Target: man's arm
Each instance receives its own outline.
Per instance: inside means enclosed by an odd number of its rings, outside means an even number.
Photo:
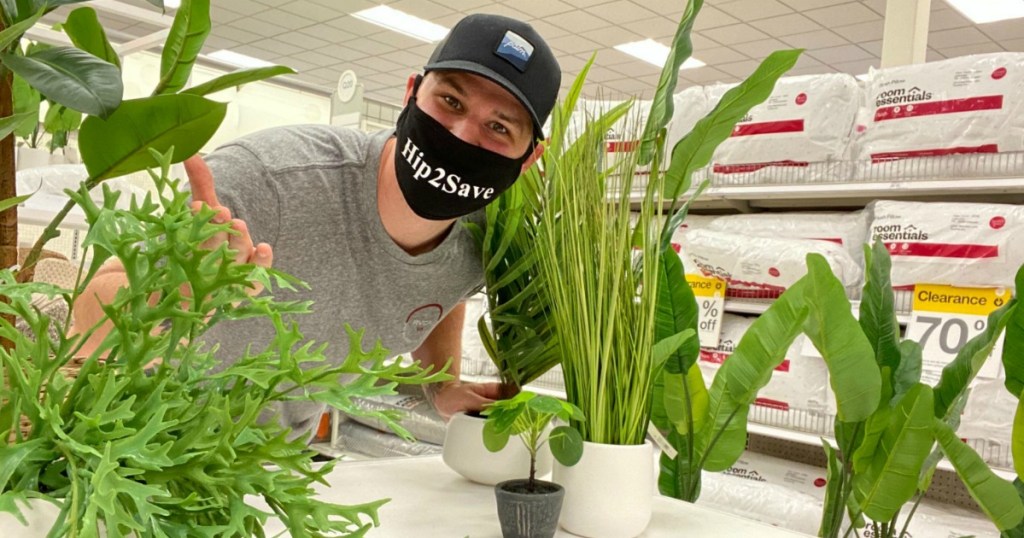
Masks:
[[[498,383],[464,383],[459,380],[461,369],[461,340],[465,316],[465,304],[461,303],[450,311],[446,317],[438,323],[420,347],[412,352],[412,356],[420,365],[433,371],[440,371],[451,357],[451,364],[447,372],[455,378],[438,386],[429,386],[425,391],[428,398],[432,398],[434,407],[446,421],[454,414],[465,411],[478,411],[499,397],[500,387]]]

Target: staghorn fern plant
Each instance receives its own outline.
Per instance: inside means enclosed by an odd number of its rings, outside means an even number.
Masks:
[[[83,210],[90,228],[84,243],[93,256],[75,291],[37,283],[17,283],[11,271],[0,272],[0,292],[11,300],[0,311],[25,319],[31,330],[24,335],[8,322],[0,322],[0,335],[14,344],[0,353],[0,510],[21,515],[18,504],[34,498],[51,501],[61,507],[50,536],[96,536],[104,526],[110,535],[163,536],[263,536],[262,527],[270,515],[281,519],[293,536],[362,535],[378,523],[377,510],[384,500],[353,506],[341,506],[317,500],[311,487],[333,469],[333,462],[315,469],[312,452],[276,421],[264,415],[278,402],[311,398],[355,413],[352,397],[394,393],[396,383],[431,383],[448,377],[386,360],[388,353],[378,343],[367,350],[362,347],[362,333],[349,328],[350,350],[341,364],[326,361],[326,346],[305,341],[294,319],[308,310],[309,303],[279,302],[266,294],[253,298],[246,293],[251,281],[260,281],[268,290],[302,284],[277,271],[233,263],[234,255],[223,244],[215,251],[203,251],[199,245],[228,226],[212,224],[213,210],[193,214],[179,182],[166,179],[172,157],[153,153],[163,172],[153,175],[158,195],[133,200],[129,210],[116,210],[117,193],[105,188],[103,204],[95,204],[85,188],[70,195]],[[31,307],[32,293],[63,294],[71,301],[111,256],[122,261],[129,283],[104,310],[113,327],[100,346],[82,361],[76,376],[65,378],[61,368],[75,361],[88,334],[69,338],[63,326],[53,341],[48,335],[52,319]],[[242,357],[222,357],[202,343],[202,335],[218,322],[261,316],[273,321],[275,336],[266,349],[248,349]],[[261,497],[271,512],[250,505],[246,496]],[[378,414],[398,432],[402,432],[391,414]],[[342,375],[356,376],[346,383]]]

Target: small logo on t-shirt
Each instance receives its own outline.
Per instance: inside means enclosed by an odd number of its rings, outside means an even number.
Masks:
[[[407,339],[414,340],[419,340],[426,336],[433,328],[441,318],[443,314],[443,307],[439,304],[428,304],[418,307],[409,313],[406,319],[404,332]]]

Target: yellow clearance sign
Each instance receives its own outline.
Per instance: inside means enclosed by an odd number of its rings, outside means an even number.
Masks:
[[[726,282],[720,279],[696,274],[687,274],[686,278],[695,296],[702,297],[707,297],[724,296],[726,288]]]
[[[978,288],[958,287],[943,285],[917,284],[914,291],[913,310],[946,313],[964,314],[978,316],[986,316],[1003,305],[1010,299],[1010,294],[1005,288]]]

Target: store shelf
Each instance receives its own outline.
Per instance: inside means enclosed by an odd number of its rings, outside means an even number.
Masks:
[[[755,315],[759,315],[765,312],[772,304],[772,300],[750,299],[726,299],[724,307],[726,312],[737,314]],[[905,325],[909,323],[911,316],[909,311],[897,311],[897,320],[901,325]],[[855,310],[859,309],[860,301],[853,300],[851,304]]]

